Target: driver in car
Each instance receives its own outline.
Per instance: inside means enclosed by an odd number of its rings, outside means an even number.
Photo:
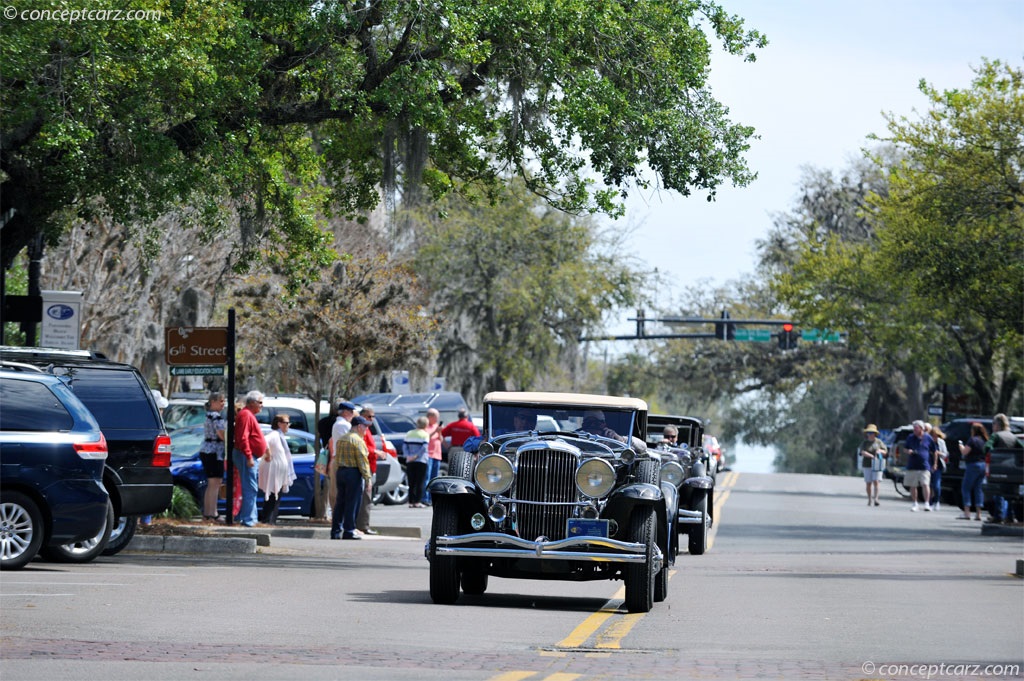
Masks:
[[[616,433],[614,430],[607,426],[604,413],[599,410],[588,410],[584,412],[583,421],[580,430],[586,432],[612,439],[624,442],[625,438]]]

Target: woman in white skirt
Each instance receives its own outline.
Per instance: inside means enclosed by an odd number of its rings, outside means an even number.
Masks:
[[[286,436],[290,423],[289,416],[280,414],[273,417],[272,430],[266,437],[268,448],[260,463],[258,484],[265,496],[260,521],[272,525],[276,524],[279,504],[281,494],[288,491],[296,476],[290,450],[287,443]]]

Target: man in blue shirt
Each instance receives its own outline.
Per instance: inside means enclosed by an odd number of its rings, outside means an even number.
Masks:
[[[930,493],[931,471],[936,445],[933,439],[924,430],[924,423],[917,419],[913,424],[913,433],[907,436],[904,445],[907,456],[904,485],[910,489],[913,503],[911,511],[916,513],[919,509],[918,502],[918,486],[922,491],[925,512],[930,510]]]

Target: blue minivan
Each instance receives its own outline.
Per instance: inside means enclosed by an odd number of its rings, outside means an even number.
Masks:
[[[113,518],[113,509],[102,481],[107,445],[97,421],[61,378],[26,368],[21,370],[0,369],[0,531],[0,569],[21,569],[40,552],[50,558],[82,562],[98,555],[109,539]]]

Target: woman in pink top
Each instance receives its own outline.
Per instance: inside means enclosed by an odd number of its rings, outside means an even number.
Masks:
[[[430,408],[427,412],[428,425],[425,429],[429,436],[428,445],[428,455],[427,488],[423,497],[423,503],[428,506],[432,503],[429,489],[429,482],[439,475],[442,458],[442,443],[441,425],[438,409]]]

